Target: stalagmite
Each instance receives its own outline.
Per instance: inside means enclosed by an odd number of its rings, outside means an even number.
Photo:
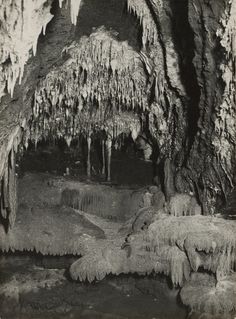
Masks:
[[[108,135],[106,142],[107,159],[107,181],[110,182],[111,180],[111,163],[112,147],[112,138],[109,136]]]

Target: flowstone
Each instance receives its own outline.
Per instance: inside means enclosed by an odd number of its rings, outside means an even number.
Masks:
[[[221,313],[225,303],[224,313],[234,312],[235,308],[235,293],[234,289],[236,257],[236,222],[216,217],[199,215],[191,216],[180,216],[172,212],[170,203],[162,203],[162,208],[157,210],[157,202],[154,207],[150,190],[134,191],[114,188],[110,186],[80,183],[69,179],[55,177],[45,174],[38,175],[30,174],[24,177],[19,190],[21,201],[15,225],[6,233],[4,228],[0,228],[0,247],[2,251],[30,251],[34,250],[43,254],[56,255],[74,254],[81,257],[70,266],[69,272],[72,279],[91,282],[100,281],[108,275],[133,274],[145,275],[155,273],[163,273],[171,278],[174,287],[183,287],[182,294],[183,302],[197,313],[204,303],[204,312],[217,315]],[[197,294],[205,285],[205,281],[199,280],[202,270],[214,274],[215,286],[207,287],[206,292],[210,299],[197,299]],[[186,198],[187,206],[192,200],[196,208],[195,199],[188,195],[177,194],[175,199]],[[129,199],[117,219],[111,218],[121,208],[120,203],[124,203],[124,196]],[[220,306],[217,299],[223,292],[227,293],[227,301]],[[111,210],[106,209],[106,202],[102,198],[109,198]],[[96,216],[95,206],[100,207]],[[104,196],[103,192],[108,192],[109,197]],[[211,311],[212,304],[217,305]],[[29,181],[31,181],[31,187],[29,191]],[[187,215],[184,210],[181,215]],[[99,203],[103,203],[104,211],[102,207]],[[182,199],[181,205],[185,207]],[[212,292],[215,291],[216,298]],[[82,206],[84,211],[80,210]]]

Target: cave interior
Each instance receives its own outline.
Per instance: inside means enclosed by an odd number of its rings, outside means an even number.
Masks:
[[[236,315],[236,53],[236,0],[30,0],[0,0],[0,296],[0,318],[77,318],[126,319],[130,318],[233,319]]]

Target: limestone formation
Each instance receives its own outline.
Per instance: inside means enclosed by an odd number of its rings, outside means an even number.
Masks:
[[[228,275],[234,270],[235,260],[235,235],[234,237],[235,226],[229,222],[216,218],[213,220],[207,217],[173,217],[163,216],[151,224],[148,229],[130,235],[128,241],[131,248],[131,252],[130,257],[123,253],[119,247],[120,239],[108,241],[106,246],[101,247],[97,246],[96,250],[86,255],[72,266],[71,271],[73,278],[79,277],[85,280],[86,274],[80,274],[81,271],[88,271],[87,275],[90,281],[96,277],[96,267],[90,270],[86,266],[91,262],[90,257],[98,262],[103,258],[103,268],[108,263],[104,270],[104,274],[115,273],[113,274],[135,272],[139,273],[162,272],[170,275],[174,284],[179,285],[183,285],[188,278],[191,270],[197,272],[200,267],[216,273],[218,280]]]
[[[193,310],[192,316],[232,316],[235,311],[235,264],[236,260],[235,221],[218,218],[235,187],[236,175],[236,0],[180,0],[130,0],[90,2],[78,0],[0,0],[0,250],[5,251],[35,251],[45,254],[71,254],[82,255],[70,268],[71,277],[76,280],[102,280],[107,274],[136,273],[140,274],[163,273],[171,278],[173,285],[182,287],[181,297],[184,304]],[[45,175],[26,175],[22,181],[29,186],[21,188],[22,182],[18,180],[16,163],[29,147],[50,141],[54,143],[65,141],[68,148],[81,139],[85,142],[85,149],[79,150],[85,158],[88,183],[77,183],[70,179],[71,167],[66,168],[66,177],[51,180]],[[134,156],[150,164],[157,187],[136,191],[113,187],[112,161],[114,153],[123,149],[127,144],[132,145]],[[102,177],[109,185],[93,185],[93,153],[95,140],[100,148]],[[146,191],[144,203],[140,206],[140,199]]]
[[[44,0],[35,0],[31,2],[27,1],[21,4],[16,1],[9,2],[5,0],[2,0],[0,4],[0,17],[1,25],[0,29],[1,39],[0,46],[1,48],[0,63],[1,76],[0,81],[0,98],[8,92],[13,96],[14,89],[17,79],[21,84],[25,65],[32,52],[36,56],[38,38],[41,32],[45,35],[47,24],[49,23],[53,16],[50,12],[52,1]],[[81,1],[74,1],[72,0],[70,5],[71,7],[71,19],[73,24],[76,24]],[[60,0],[60,7],[63,3],[63,0]]]
[[[192,312],[200,313],[207,318],[231,318],[233,313],[235,310],[236,290],[235,279],[235,274],[231,274],[228,276],[217,282],[216,282],[214,277],[206,274],[193,273],[190,280],[184,287],[181,291],[181,298],[184,304],[191,306]],[[193,301],[192,296],[195,296]]]
[[[127,14],[135,15],[142,28],[142,42],[139,50],[130,46],[126,41],[118,42],[116,32],[107,30],[103,25],[90,34],[70,43],[61,50],[61,62],[54,66],[32,90],[28,97],[19,100],[17,110],[23,108],[18,120],[4,102],[1,108],[1,118],[9,118],[9,124],[0,135],[1,158],[0,169],[1,180],[8,169],[7,164],[9,155],[14,143],[16,148],[23,140],[27,146],[28,138],[37,141],[50,135],[64,137],[68,144],[84,130],[88,131],[91,127],[107,131],[114,137],[124,132],[131,133],[135,139],[140,130],[148,130],[148,140],[160,163],[170,160],[174,176],[172,184],[164,185],[167,193],[171,187],[181,193],[190,191],[195,194],[205,213],[214,212],[218,201],[224,202],[227,198],[227,194],[233,186],[235,142],[235,100],[235,74],[234,70],[235,58],[234,20],[235,2],[224,0],[221,5],[217,3],[208,5],[205,1],[199,3],[192,0],[174,4],[170,1],[127,1]],[[15,2],[10,6],[4,0],[1,4],[1,44],[2,50],[1,65],[2,71],[1,92],[5,95],[5,86],[12,93],[17,79],[22,79],[24,66],[29,57],[31,48],[35,50],[41,29],[46,30],[46,25],[52,18],[50,1],[33,1],[31,5],[25,2],[22,7]],[[70,4],[72,24],[76,24],[79,10],[84,5],[77,1]],[[186,32],[185,43],[180,36],[181,31]],[[32,29],[28,32],[30,21],[34,21]],[[209,18],[210,12],[215,12],[214,19]],[[202,28],[200,28],[199,17],[202,17]],[[217,50],[223,54],[214,55]],[[73,116],[80,118],[74,122]],[[52,109],[56,107],[57,111],[52,113]],[[65,5],[60,0],[60,7]],[[30,72],[25,76],[31,78]],[[129,117],[129,122],[123,120]]]
[[[197,202],[195,197],[192,196],[187,194],[176,194],[170,198],[169,207],[170,214],[174,216],[186,216],[197,215],[201,215],[201,208]]]

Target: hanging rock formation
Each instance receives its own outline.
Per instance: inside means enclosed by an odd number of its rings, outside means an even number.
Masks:
[[[131,111],[137,112],[140,108],[144,111],[148,106],[145,81],[146,79],[139,56],[126,42],[120,43],[114,39],[111,33],[102,28],[87,37],[82,37],[79,43],[73,43],[68,47],[64,49],[64,53],[69,56],[61,67],[57,68],[49,73],[46,78],[40,82],[34,96],[33,113],[31,124],[31,134],[30,139],[37,143],[41,138],[46,138],[50,135],[55,138],[59,137],[64,137],[70,146],[70,140],[77,137],[81,134],[87,135],[104,130],[108,134],[115,140],[122,133],[131,134],[136,138],[140,130],[140,118]]]
[[[27,132],[28,122],[31,112],[31,97],[39,73],[37,63],[38,61],[26,65],[28,59],[36,53],[38,38],[41,32],[45,33],[47,24],[53,17],[51,10],[52,1],[34,0],[36,1],[24,1],[21,3],[17,1],[0,1],[0,95],[0,178],[1,182],[0,197],[1,198],[0,213],[7,228],[13,225],[16,212],[16,204],[7,202],[11,192],[15,189],[14,194],[16,190],[14,179],[8,177],[11,168],[10,163],[11,154],[18,152],[18,146],[23,142],[27,147],[28,141]],[[50,58],[45,57],[47,62],[45,66],[51,65]],[[78,11],[73,11],[76,16],[78,16]],[[16,195],[11,198],[15,201]],[[70,7],[73,8],[73,0]],[[13,90],[16,86],[17,92]],[[26,67],[26,73],[23,72]],[[9,95],[13,95],[12,99]],[[59,47],[58,41],[57,46]],[[18,78],[19,84],[17,82]]]
[[[0,7],[0,19],[1,23],[0,30],[0,45],[1,49],[0,62],[0,98],[8,92],[13,97],[14,87],[18,78],[20,84],[21,83],[25,65],[31,54],[31,50],[33,51],[33,55],[36,55],[38,38],[41,32],[45,35],[47,25],[54,16],[50,13],[52,2],[51,0],[38,0],[28,1],[26,0],[22,2],[1,0]],[[71,20],[73,24],[76,24],[81,1],[74,1],[72,0],[70,5],[71,7]],[[60,1],[60,6],[62,6],[64,0]]]
[[[125,131],[135,136],[140,129],[146,131],[148,139],[155,148],[157,163],[162,163],[164,168],[165,191],[168,198],[174,192],[194,192],[205,214],[214,213],[217,204],[225,202],[227,195],[234,185],[235,155],[235,0],[210,3],[206,1],[188,0],[179,2],[154,0],[127,0],[127,13],[135,16],[140,23],[142,41],[139,48],[133,48],[126,42],[117,40],[117,34],[101,26],[89,34],[73,41],[73,37],[56,58],[59,60],[51,71],[52,62],[39,82],[33,73],[35,69],[32,61],[27,68],[27,73],[22,80],[24,66],[31,54],[31,50],[36,51],[38,35],[51,19],[51,1],[34,1],[29,4],[25,1],[21,4],[4,0],[1,4],[1,79],[1,96],[7,92],[5,88],[12,94],[17,78],[24,82],[24,93],[17,92],[15,100],[5,96],[0,106],[1,117],[7,124],[1,124],[0,139],[0,174],[1,180],[8,169],[8,160],[13,144],[18,145],[23,141],[27,144],[29,139],[36,141],[48,135],[63,136],[69,144],[72,138],[84,131],[105,130],[114,137]],[[75,25],[79,10],[83,4],[78,1],[71,1],[69,17]],[[33,25],[30,33],[26,32],[29,24]],[[130,121],[124,124],[124,119],[129,117]],[[64,10],[64,3],[60,1],[60,6]]]
[[[26,1],[21,2],[17,1],[10,1],[2,0],[0,4],[0,19],[1,23],[0,30],[0,45],[1,49],[0,62],[0,98],[7,92],[13,96],[14,87],[18,78],[20,83],[21,82],[24,70],[24,66],[29,58],[31,49],[33,49],[33,54],[36,55],[37,44],[38,38],[42,30],[45,34],[46,27],[48,23],[53,17],[50,13],[51,2],[48,2],[44,0]]]
[[[71,277],[76,280],[101,280],[108,274],[134,273],[147,274],[154,272],[169,275],[174,286],[182,286],[181,300],[196,313],[202,312],[215,317],[223,315],[228,319],[235,310],[235,271],[236,257],[235,222],[201,214],[213,215],[221,204],[226,202],[230,192],[235,185],[236,160],[236,0],[181,0],[127,0],[125,13],[136,20],[140,34],[132,42],[128,33],[125,40],[105,22],[80,35],[79,13],[87,1],[70,0],[68,10],[64,1],[26,0],[0,0],[0,124],[0,240],[1,250],[36,250],[44,254],[56,254],[75,253],[83,256],[70,266]],[[94,136],[101,136],[103,148],[103,165],[107,154],[109,163],[113,144],[129,134],[135,140],[141,132],[152,147],[154,163],[162,170],[163,186],[167,203],[161,203],[160,209],[149,205],[144,215],[126,216],[124,224],[109,222],[100,216],[94,216],[95,206],[100,206],[100,211],[109,211],[110,198],[106,198],[101,192],[79,192],[72,187],[56,195],[57,203],[73,207],[47,207],[41,193],[34,194],[33,199],[41,205],[21,206],[17,217],[15,158],[19,148],[26,148],[30,139],[37,145],[38,140],[50,138],[64,138],[68,144],[82,134],[87,140],[89,149]],[[90,153],[88,152],[88,175],[90,175]],[[200,292],[195,285],[200,282],[203,288]],[[119,201],[120,206],[124,202],[132,203],[132,199]],[[108,168],[108,181],[112,176]],[[134,207],[129,207],[129,211],[134,213]],[[200,273],[207,270],[211,275]],[[52,19],[53,7],[56,14]],[[45,37],[40,36],[42,28]],[[112,215],[117,210],[113,207]]]

